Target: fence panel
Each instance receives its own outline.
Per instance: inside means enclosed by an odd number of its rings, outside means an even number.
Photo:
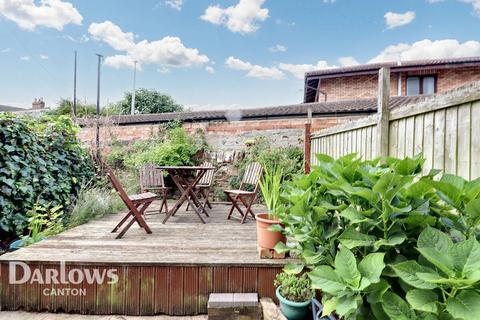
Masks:
[[[410,157],[421,153],[425,159],[425,173],[434,168],[462,176],[467,179],[474,179],[480,177],[480,90],[473,85],[469,91],[434,98],[417,104],[395,109],[390,114],[388,141],[388,155],[399,158]],[[335,158],[354,152],[359,154],[364,159],[372,159],[380,156],[377,149],[378,129],[377,124],[380,114],[371,116],[317,132],[312,134],[312,149],[311,160],[313,165],[319,164],[314,155],[320,152],[327,154]]]

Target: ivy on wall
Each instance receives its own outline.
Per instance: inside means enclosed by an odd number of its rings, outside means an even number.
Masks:
[[[94,177],[94,167],[86,151],[82,149],[76,137],[77,127],[68,116],[35,118],[4,113],[0,113],[0,230],[10,234],[23,234],[28,223],[26,213],[37,204],[47,207],[60,205],[65,208],[71,205],[82,185]]]

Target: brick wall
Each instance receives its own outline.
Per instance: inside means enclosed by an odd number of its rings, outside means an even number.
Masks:
[[[207,141],[215,151],[230,152],[237,150],[242,149],[246,140],[263,135],[270,139],[273,146],[299,146],[303,145],[304,126],[306,119],[301,119],[261,120],[225,122],[208,122],[184,123],[184,128],[188,131],[193,133],[200,128],[205,134]],[[139,124],[137,125],[120,126],[114,125],[105,125],[100,128],[100,141],[102,146],[108,146],[113,139],[125,143],[147,139],[157,134],[159,129],[158,125],[147,124]],[[330,127],[352,119],[359,116],[347,116],[343,117],[312,118],[312,130],[315,131]],[[89,145],[93,145],[95,140],[95,127],[83,127],[78,135],[80,140]]]
[[[377,94],[378,78],[376,74],[374,75],[351,76],[345,77],[331,78],[321,79],[320,90],[327,93],[327,101],[333,101],[350,100],[368,98],[375,98]],[[457,88],[469,83],[480,80],[480,67],[469,67],[467,68],[435,69],[435,68],[404,72],[401,73],[402,89],[402,95],[406,95],[406,80],[407,76],[422,75],[437,75],[437,92],[440,93]],[[398,73],[392,73],[391,78],[391,87],[390,94],[397,97],[398,87]],[[324,96],[319,93],[318,101],[324,101]]]

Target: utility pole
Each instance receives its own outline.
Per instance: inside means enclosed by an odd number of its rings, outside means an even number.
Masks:
[[[75,49],[74,54],[74,82],[73,101],[73,117],[76,117],[77,111],[77,104],[76,106],[77,100],[76,93],[77,75],[77,52]]]
[[[98,58],[97,77],[97,92],[96,113],[96,148],[97,154],[99,151],[99,143],[100,145],[99,136],[99,128],[100,108],[100,79],[101,65],[101,61],[103,57],[101,54],[96,54]]]
[[[132,98],[131,105],[131,114],[134,115],[135,111],[135,104],[136,86],[136,71],[137,61],[134,61],[134,67],[133,84]]]

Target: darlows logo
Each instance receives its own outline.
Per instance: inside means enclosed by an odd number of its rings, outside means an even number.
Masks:
[[[64,262],[60,262],[60,269],[44,267],[43,269],[37,268],[32,268],[24,262],[9,262],[9,284],[13,285],[20,284],[27,284],[58,285],[62,284],[66,285],[71,284],[75,285],[85,282],[89,284],[114,284],[118,282],[119,278],[117,274],[117,269],[112,268],[100,270],[96,268],[72,268],[67,272]],[[42,291],[44,295],[86,295],[86,289],[66,288],[46,288]]]

